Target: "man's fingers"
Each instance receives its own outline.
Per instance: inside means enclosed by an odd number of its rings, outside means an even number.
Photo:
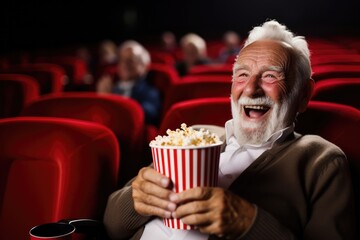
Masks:
[[[209,211],[207,203],[204,201],[193,201],[195,202],[190,202],[179,206],[176,210],[172,215],[174,218],[178,218],[182,219],[190,215],[193,215],[205,213]]]
[[[170,201],[170,196],[176,194],[171,191],[167,188],[170,186],[170,180],[157,172],[151,168],[147,167],[142,169],[141,169],[136,179],[132,184],[132,195],[133,197],[135,210],[142,215],[154,215],[160,217],[170,217],[172,212],[176,209],[176,204]]]
[[[155,195],[145,194],[142,193],[137,191],[133,191],[133,195],[134,201],[135,203],[139,202],[145,204],[156,207],[169,210],[170,211],[174,211],[176,208],[176,204],[169,201],[165,199],[160,198]]]
[[[165,188],[167,188],[169,187],[171,182],[170,179],[163,175],[159,173],[155,170],[153,168],[147,167],[145,168],[143,168],[140,172],[141,176],[144,180],[152,182],[156,184]]]
[[[141,202],[137,202],[136,204],[135,202],[135,208],[137,211],[139,213],[143,215],[150,216],[157,216],[161,218],[170,218],[171,216],[171,212],[155,206],[145,204]]]
[[[211,197],[211,194],[212,188],[202,187],[195,187],[197,188],[190,189],[179,193],[174,196],[171,200],[177,203],[185,203],[191,201],[201,200],[205,200]]]
[[[166,199],[170,199],[170,195],[174,193],[173,192],[169,190],[151,182],[144,181],[139,184],[139,190],[146,194],[153,195],[159,198]]]
[[[211,216],[207,213],[198,213],[194,214],[188,215],[182,218],[181,219],[182,222],[189,225],[194,225],[198,227],[202,226],[206,226],[210,224],[211,222]]]

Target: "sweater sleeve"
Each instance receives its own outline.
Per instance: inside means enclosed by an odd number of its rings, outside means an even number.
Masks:
[[[250,229],[237,240],[250,240],[269,239],[286,240],[291,239],[295,239],[295,238],[291,231],[285,227],[280,223],[271,215],[264,210],[258,207],[257,210],[257,214],[255,220],[252,225]]]
[[[132,196],[132,190],[131,183],[133,180],[123,188],[117,191],[110,195],[105,211],[104,218],[104,224],[108,234],[112,239],[130,239],[146,222],[150,220],[150,217],[145,217],[137,213],[134,208],[134,204]]]
[[[349,169],[345,158],[339,158],[331,160],[318,171],[314,171],[313,177],[309,179],[311,187],[310,191],[309,208],[309,219],[303,231],[303,236],[294,236],[292,232],[275,219],[271,214],[258,207],[256,218],[251,228],[242,236],[238,238],[246,240],[259,239],[294,239],[298,238],[305,239],[356,239],[356,229],[355,222],[354,205],[352,187]]]
[[[311,194],[311,198],[309,199],[311,206],[310,218],[304,230],[304,239],[356,239],[355,212],[355,208],[352,184],[350,171],[345,157],[339,157],[341,156],[329,159],[328,164],[322,166],[310,180],[316,183],[308,185],[313,186],[310,190]]]

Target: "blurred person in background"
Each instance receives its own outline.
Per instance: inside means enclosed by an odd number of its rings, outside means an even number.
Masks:
[[[143,109],[145,114],[145,119],[146,123],[157,124],[160,111],[161,103],[160,95],[159,91],[148,83],[147,78],[148,69],[151,62],[149,52],[139,43],[132,40],[128,40],[121,44],[119,48],[117,75],[114,80],[109,74],[104,74],[99,80],[97,84],[97,93],[112,93],[121,95],[125,97],[129,97],[139,102]]]
[[[198,35],[193,33],[190,33],[186,35],[180,40],[181,49],[183,54],[183,60],[178,62],[177,62],[175,66],[178,72],[179,76],[183,76],[187,75],[191,67],[198,65],[208,64],[211,63],[207,56],[207,49],[205,40]]]
[[[98,54],[99,54],[98,59],[100,65],[107,65],[116,64],[118,60],[117,47],[117,46],[113,41],[109,40],[105,40],[100,44]]]
[[[163,32],[161,36],[161,42],[162,50],[166,52],[173,53],[176,51],[177,47],[177,43],[176,39],[175,34],[169,31],[165,31],[167,32]]]
[[[240,44],[241,39],[239,35],[235,32],[233,31],[229,31],[224,34],[223,39],[224,46],[220,51],[219,53],[218,62],[223,63],[234,63],[236,55],[238,54],[241,49]]]
[[[95,67],[94,71],[94,75],[95,79],[97,79],[102,75],[103,75],[107,68],[110,66],[116,65],[118,61],[118,50],[117,46],[114,41],[110,40],[104,40],[98,45],[96,60],[94,65]]]

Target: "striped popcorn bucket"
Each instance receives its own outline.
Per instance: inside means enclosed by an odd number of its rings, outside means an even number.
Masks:
[[[174,192],[181,192],[190,188],[207,186],[208,187],[217,186],[218,182],[218,175],[220,151],[222,143],[198,147],[183,147],[161,146],[154,146],[150,145],[152,153],[153,161],[155,170],[168,177],[172,180]],[[169,218],[163,220],[165,226],[172,228],[189,230],[194,228],[193,226],[184,224],[180,219]]]

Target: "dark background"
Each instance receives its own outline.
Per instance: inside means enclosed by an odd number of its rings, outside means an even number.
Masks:
[[[208,39],[221,37],[222,33],[228,30],[235,30],[244,37],[253,26],[258,25],[268,19],[275,19],[285,24],[297,34],[302,35],[323,37],[341,35],[360,36],[360,30],[359,5],[357,0],[293,0],[276,0],[272,1],[260,0],[237,1],[233,0],[207,0],[177,1],[167,0],[153,1],[149,0],[127,1],[50,1],[7,1],[0,2],[0,21],[1,33],[0,48],[1,52],[19,51],[40,48],[55,48],[69,45],[94,44],[104,39],[112,39],[118,43],[125,39],[131,38],[141,41],[156,41],[161,32],[168,30],[173,31],[179,39],[186,32],[195,32]]]

